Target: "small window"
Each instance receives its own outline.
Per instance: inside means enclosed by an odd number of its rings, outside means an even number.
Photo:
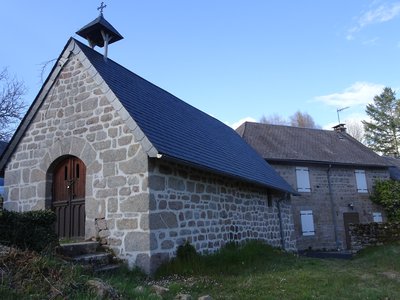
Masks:
[[[64,171],[64,180],[67,180],[68,178],[68,168],[69,167],[65,166]]]
[[[314,223],[313,218],[313,214],[312,210],[308,210],[306,211],[302,211],[300,212],[301,216],[302,234],[304,236],[310,236],[315,235]]]
[[[309,172],[308,168],[304,167],[296,167],[296,172],[297,186],[297,190],[300,192],[311,192],[309,176]]]
[[[77,162],[76,167],[76,178],[79,179],[79,165]]]
[[[368,193],[366,178],[365,171],[363,170],[355,170],[356,181],[357,185],[357,189],[358,193]]]
[[[380,212],[374,212],[373,215],[373,222],[377,223],[381,223],[383,222],[382,215]]]

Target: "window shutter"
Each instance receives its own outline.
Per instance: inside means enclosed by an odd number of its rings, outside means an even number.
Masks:
[[[373,215],[373,222],[380,223],[382,223],[383,222],[382,215],[380,212],[374,212]]]
[[[366,178],[365,171],[363,170],[355,170],[356,180],[357,185],[357,189],[358,193],[368,193]]]
[[[302,211],[300,212],[301,216],[302,234],[304,236],[308,236],[315,235],[314,223],[313,218],[313,214],[312,210],[307,210],[309,211]]]
[[[309,176],[309,172],[308,168],[302,167],[296,167],[296,172],[297,186],[297,190],[300,192],[311,192]]]

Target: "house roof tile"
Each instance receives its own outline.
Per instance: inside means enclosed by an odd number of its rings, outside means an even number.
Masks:
[[[268,161],[288,161],[350,165],[366,166],[387,167],[387,162],[377,154],[353,138],[348,133],[317,129],[302,128],[287,126],[246,122],[239,127],[237,131],[244,139],[250,145]]]

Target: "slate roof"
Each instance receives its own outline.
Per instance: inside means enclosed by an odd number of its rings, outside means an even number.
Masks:
[[[400,158],[394,157],[390,157],[384,156],[383,158],[385,159],[389,166],[389,168],[390,178],[394,180],[400,180]]]
[[[108,58],[106,62],[101,54],[72,38],[65,47],[63,52],[70,51],[68,47],[72,43],[78,46],[94,68],[90,72],[97,72],[105,82],[155,148],[162,157],[208,171],[284,192],[294,192],[288,183],[251,147],[232,129],[221,122],[179,99],[173,95],[135,74]],[[35,115],[35,111],[39,109],[42,98],[41,94],[46,92],[45,86],[50,85],[49,80],[55,80],[54,69],[60,65],[58,60],[44,85],[20,125],[9,146],[0,161],[0,168],[3,169]]]
[[[0,141],[0,157],[6,148],[7,148],[8,144],[8,143],[4,141]]]
[[[269,162],[276,161],[284,162],[294,161],[299,162],[322,163],[364,166],[387,167],[387,162],[381,157],[346,133],[339,133],[332,130],[326,130],[302,128],[287,126],[245,122],[236,130],[245,141],[249,144]]]
[[[292,192],[290,185],[248,145],[240,137],[235,131],[218,120],[190,105],[111,60],[105,62],[102,55],[78,41],[75,41],[138,125],[159,153],[173,159],[222,174],[270,187],[283,191]]]

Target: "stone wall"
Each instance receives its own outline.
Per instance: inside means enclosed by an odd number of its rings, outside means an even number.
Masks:
[[[295,227],[295,233],[297,237],[297,246],[299,250],[311,248],[316,249],[337,249],[334,232],[334,225],[328,181],[328,166],[318,165],[308,165],[306,164],[296,165],[271,164],[277,171],[295,190],[297,189],[296,174],[295,167],[308,167],[310,180],[311,189],[311,193],[301,193],[297,196],[292,196],[292,201],[293,215]],[[337,231],[339,242],[339,248],[343,249],[347,248],[343,214],[356,211],[359,215],[360,223],[369,223],[373,221],[372,212],[381,212],[384,218],[384,210],[380,207],[372,203],[369,199],[369,194],[372,190],[375,180],[384,180],[390,178],[387,169],[371,168],[365,168],[368,190],[369,193],[358,193],[354,171],[361,168],[332,166],[330,172],[330,177],[334,206],[333,210],[335,215],[337,226]],[[309,236],[303,236],[302,231],[300,212],[305,210],[312,210],[315,230],[315,235]]]
[[[351,238],[352,250],[358,251],[368,246],[374,246],[381,245],[392,242],[400,240],[400,223],[378,223],[358,224],[354,224],[350,225],[350,234]]]
[[[128,258],[134,262],[138,253],[149,253],[149,249],[140,241],[149,237],[147,222],[149,202],[149,196],[147,184],[147,156],[135,136],[128,128],[105,95],[100,83],[96,83],[76,57],[71,57],[59,76],[27,130],[7,165],[5,173],[5,187],[7,195],[4,207],[9,210],[24,211],[51,208],[52,171],[59,161],[68,156],[75,156],[83,161],[87,169],[85,206],[86,211],[85,238],[97,238],[113,247],[117,255],[123,258]],[[143,239],[138,241],[140,248],[133,244],[130,237],[136,234]]]
[[[248,240],[262,240],[275,247],[281,247],[281,238],[277,202],[282,196],[274,195],[269,208],[268,203],[268,196],[265,190],[242,182],[200,171],[196,169],[158,160],[151,160],[149,171],[150,207],[149,227],[151,232],[150,240],[153,265],[157,266],[159,262],[175,255],[176,247],[188,240],[201,253],[212,253],[228,242],[240,242]],[[296,250],[296,246],[293,233],[294,226],[291,214],[290,200],[284,200],[280,203],[283,226],[285,248],[292,251]]]

